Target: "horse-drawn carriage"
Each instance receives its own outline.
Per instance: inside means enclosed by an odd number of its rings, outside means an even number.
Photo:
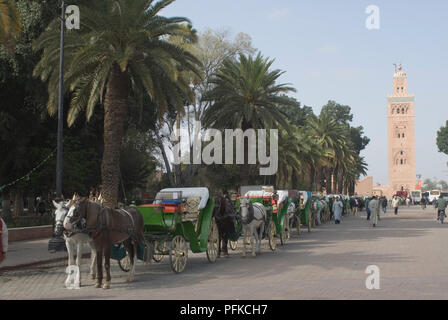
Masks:
[[[184,271],[187,262],[189,248],[194,253],[205,252],[210,263],[215,262],[217,257],[219,236],[216,222],[213,216],[214,204],[214,199],[209,197],[209,192],[207,188],[168,188],[160,191],[156,196],[153,204],[138,206],[137,208],[143,217],[144,225],[144,235],[148,248],[152,249],[149,254],[144,254],[144,248],[140,248],[140,260],[148,261],[152,258],[155,262],[160,262],[165,255],[169,256],[171,268],[176,274]],[[110,256],[117,259],[123,270],[127,271],[127,265],[126,260],[128,256],[123,248]]]
[[[240,197],[237,202],[237,208],[240,208],[240,200],[244,198],[248,198],[252,204],[258,203],[262,204],[266,211],[265,224],[263,239],[267,238],[269,242],[269,246],[272,251],[276,250],[277,244],[277,237],[279,237],[282,245],[286,243],[288,236],[288,217],[287,213],[291,200],[288,196],[288,191],[275,191],[273,187],[259,186],[251,186],[249,187],[241,187],[240,192]]]

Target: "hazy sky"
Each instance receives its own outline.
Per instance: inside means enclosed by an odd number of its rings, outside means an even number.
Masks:
[[[363,153],[369,165],[369,175],[374,176],[374,183],[388,184],[387,161],[387,95],[392,93],[393,62],[401,61],[408,78],[409,92],[415,94],[416,132],[416,172],[426,178],[436,177],[448,180],[447,156],[436,151],[436,133],[448,118],[448,85],[447,80],[448,66],[448,1],[378,0],[311,1],[301,0],[178,0],[162,13],[166,16],[185,16],[192,20],[194,27],[201,32],[207,28],[218,29],[230,28],[233,33],[244,32],[252,37],[253,45],[265,55],[276,59],[274,66],[287,72],[280,80],[292,83],[297,90],[295,96],[301,103],[312,107],[317,114],[328,99],[351,106],[354,117],[354,125],[362,125],[371,142]],[[380,30],[368,30],[365,25],[368,15],[365,9],[370,5],[376,5],[380,10]]]

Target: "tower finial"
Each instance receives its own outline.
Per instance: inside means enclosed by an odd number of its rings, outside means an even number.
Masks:
[[[400,61],[398,65],[398,70],[401,71],[402,71],[402,65]]]

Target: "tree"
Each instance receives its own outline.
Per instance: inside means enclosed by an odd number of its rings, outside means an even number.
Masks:
[[[193,100],[193,95],[188,83],[184,82],[182,77],[178,77],[180,69],[199,73],[197,69],[200,63],[194,56],[180,47],[168,42],[166,38],[173,35],[190,38],[191,34],[182,27],[182,23],[189,23],[188,19],[180,17],[168,18],[159,15],[160,11],[174,2],[174,0],[115,0],[111,1],[92,2],[87,6],[80,6],[80,10],[83,14],[81,31],[73,30],[67,33],[65,45],[66,54],[65,61],[65,89],[72,94],[68,116],[68,124],[72,124],[81,111],[85,110],[87,119],[89,120],[98,101],[104,102],[104,151],[101,169],[103,193],[107,205],[113,207],[117,205],[119,178],[120,150],[124,133],[124,126],[127,122],[129,97],[134,97],[136,101],[142,101],[143,95],[148,95],[157,105],[160,110],[159,115],[163,116],[169,103],[182,112],[186,100]],[[55,114],[57,107],[57,95],[59,71],[57,67],[59,56],[59,21],[55,19],[34,45],[36,50],[43,50],[42,57],[34,71],[35,75],[48,82],[48,109],[51,114]]]
[[[227,59],[212,80],[213,88],[204,95],[203,100],[211,103],[210,107],[205,111],[203,120],[206,126],[218,129],[243,129],[241,130],[264,128],[268,129],[282,126],[287,128],[288,124],[279,106],[291,104],[291,100],[286,98],[283,94],[296,91],[287,84],[278,84],[277,80],[284,73],[280,70],[270,70],[274,60],[263,57],[260,52],[256,57],[240,55],[238,60],[232,59]],[[250,169],[248,162],[248,140],[244,141],[244,164],[240,166],[240,181],[243,185],[249,183]]]
[[[19,14],[15,4],[12,0],[0,0],[0,43],[7,47],[10,50],[12,50],[14,43],[14,38],[21,33],[21,28],[22,30]]]
[[[344,124],[348,124],[353,121],[353,116],[351,113],[351,108],[348,106],[339,104],[334,101],[330,100],[326,105],[322,107],[321,113],[327,114],[329,117],[335,120],[339,123]]]
[[[441,127],[437,134],[437,144],[439,152],[440,152],[444,153],[448,155],[448,120],[445,127]]]
[[[198,41],[187,41],[177,36],[170,37],[169,41],[177,44],[197,57],[201,63],[201,78],[190,72],[183,73],[189,80],[193,89],[195,98],[193,103],[186,105],[184,115],[174,110],[173,116],[165,119],[166,126],[158,125],[163,128],[165,139],[161,139],[159,134],[160,148],[163,155],[165,167],[168,173],[172,186],[192,186],[195,178],[199,171],[200,165],[193,163],[193,141],[200,138],[201,130],[194,130],[194,124],[202,119],[204,112],[210,106],[210,101],[206,101],[202,99],[205,93],[213,88],[214,85],[211,80],[226,59],[235,59],[240,54],[253,54],[256,50],[252,47],[251,38],[247,34],[241,33],[232,38],[229,30],[216,30],[208,29],[198,35]],[[189,164],[177,165],[171,165],[168,160],[165,150],[165,146],[172,148],[175,142],[168,138],[172,136],[174,129],[182,128],[187,128],[189,141],[188,146],[179,149],[180,156],[189,156]],[[204,174],[207,170],[200,171]],[[192,26],[184,26],[190,28]],[[195,29],[191,30],[195,33]]]

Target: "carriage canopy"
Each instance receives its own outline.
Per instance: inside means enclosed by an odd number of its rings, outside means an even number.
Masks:
[[[191,198],[199,198],[200,200],[198,207],[199,211],[200,210],[204,209],[207,205],[209,198],[209,192],[208,188],[204,187],[199,187],[195,188],[168,188],[160,190],[160,193],[172,193],[174,197],[181,197],[181,199],[173,199],[173,201]],[[162,200],[157,199],[157,195],[156,197],[155,204],[162,203]]]

